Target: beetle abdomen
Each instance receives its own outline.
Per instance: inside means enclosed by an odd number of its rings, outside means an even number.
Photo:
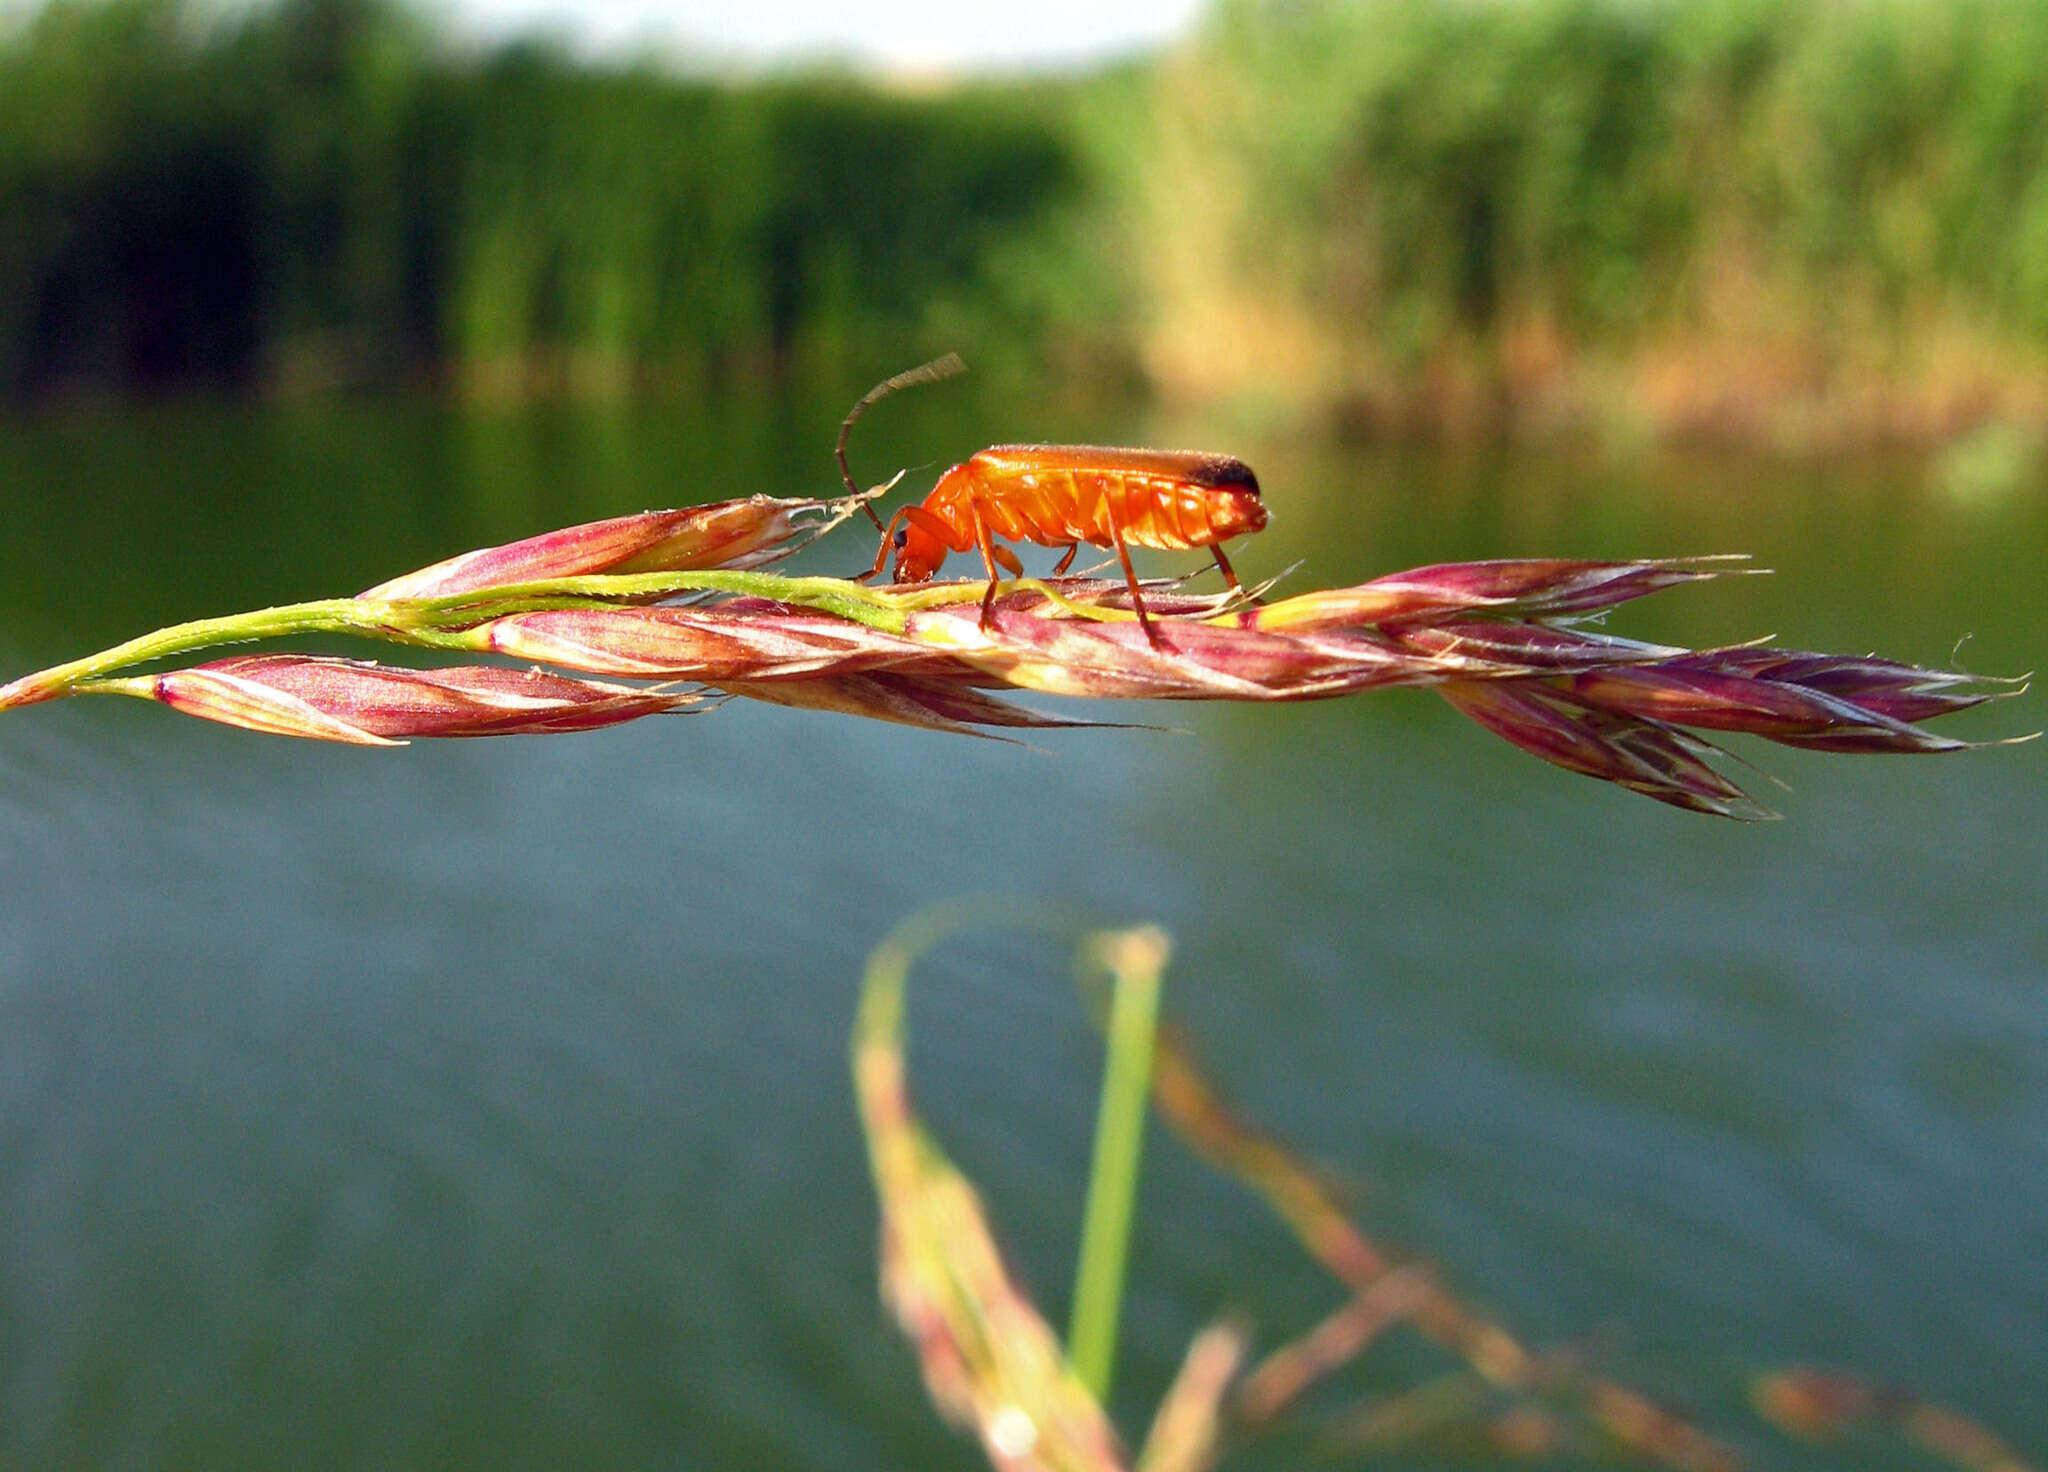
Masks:
[[[1116,530],[1132,545],[1169,549],[1207,546],[1262,528],[1266,520],[1254,473],[1240,460],[1221,454],[1089,446],[1002,445],[979,452],[966,464],[966,483],[957,489],[962,514],[970,496],[992,534],[1055,546],[1075,542],[1111,544]]]

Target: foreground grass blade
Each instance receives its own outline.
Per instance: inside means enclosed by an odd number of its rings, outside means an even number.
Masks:
[[[928,1391],[946,1418],[975,1432],[994,1467],[1072,1472],[1201,1472],[1213,1464],[1222,1433],[1221,1404],[1244,1353],[1245,1331],[1233,1322],[1216,1325],[1196,1338],[1135,1464],[1128,1461],[1101,1404],[1002,1260],[980,1198],[915,1116],[905,1074],[904,1013],[909,972],[920,953],[961,921],[959,910],[927,912],[898,929],[869,959],[851,1047],[856,1093],[881,1210],[882,1285],[885,1300],[915,1348]],[[1157,989],[1165,958],[1162,933],[1148,929],[1097,938],[1096,959]],[[1109,1165],[1109,1174],[1126,1180],[1136,1171],[1135,1160]],[[1138,1118],[1143,1119],[1143,1073],[1135,1081]]]
[[[887,941],[870,957],[852,1044],[856,1093],[880,1206],[883,1296],[918,1353],[927,1388],[944,1416],[976,1433],[993,1466],[1003,1469],[1057,1469],[1061,1472],[1113,1472],[1126,1466],[1118,1440],[1102,1408],[1069,1366],[1057,1338],[1003,1264],[979,1197],[916,1118],[909,1096],[904,1057],[904,1007],[908,973],[925,938],[914,928]]]
[[[1085,949],[1089,962],[1110,974],[1110,1008],[1106,1030],[1107,1062],[1101,1091],[1081,1237],[1068,1344],[1076,1372],[1100,1400],[1110,1394],[1130,1228],[1140,1166],[1162,975],[1170,949],[1163,931],[1145,928],[1093,938]]]

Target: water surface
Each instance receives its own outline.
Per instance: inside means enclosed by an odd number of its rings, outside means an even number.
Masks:
[[[1745,1376],[1788,1359],[1833,1363],[1922,1388],[2048,1456],[2048,945],[2042,855],[2048,800],[2039,747],[1931,759],[1840,759],[1743,746],[1792,790],[1760,789],[1789,821],[1747,827],[1685,815],[1541,766],[1415,692],[1298,708],[1153,710],[1174,731],[1049,732],[1033,750],[744,705],[592,735],[354,752],[231,732],[120,702],[57,704],[0,720],[0,1460],[11,1466],[977,1467],[975,1448],[939,1425],[874,1297],[874,1214],[844,1063],[861,958],[894,923],[928,902],[990,888],[1172,930],[1178,951],[1167,1000],[1241,1104],[1355,1181],[1362,1217],[1535,1342],[1580,1341],[1608,1370],[1687,1407],[1772,1467],[1884,1466],[1869,1445],[1815,1451],[1774,1440],[1744,1409]],[[0,670],[10,675],[172,620],[355,589],[457,550],[592,516],[734,494],[825,492],[836,405],[482,416],[362,402],[298,411],[184,408],[0,426]],[[1236,559],[1247,574],[1332,582],[1459,556],[1754,552],[1776,575],[1669,593],[1611,619],[1616,631],[1695,642],[1751,637],[2012,673],[2041,663],[2048,496],[1955,502],[1924,469],[1438,456],[1254,442],[1275,525]],[[1097,1062],[1055,945],[991,934],[935,955],[913,996],[914,1079],[934,1125],[987,1195],[1022,1272],[1061,1321]],[[1137,1430],[1195,1326],[1230,1305],[1276,1342],[1337,1302],[1257,1203],[1155,1137],[1143,1197],[1117,1412]],[[878,410],[855,449],[864,471],[942,464],[997,439],[1216,440],[1115,407],[1035,421],[947,389]],[[1429,1352],[1395,1342],[1348,1371],[1320,1411],[1443,1369]],[[1952,724],[1987,737],[2043,724],[2031,697]],[[1296,1442],[1249,1448],[1232,1466],[1296,1466],[1321,1454]],[[850,572],[871,550],[856,533],[806,564]]]

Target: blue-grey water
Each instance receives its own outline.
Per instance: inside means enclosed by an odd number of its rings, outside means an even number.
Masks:
[[[68,702],[0,716],[0,1463],[10,1467],[977,1467],[977,1449],[940,1424],[875,1296],[875,1214],[844,1061],[862,957],[897,922],[930,902],[990,889],[1172,931],[1168,1002],[1239,1105],[1352,1181],[1361,1219],[1533,1343],[1563,1343],[1704,1422],[1767,1468],[1920,1466],[1876,1439],[1817,1449],[1780,1439],[1746,1409],[1747,1377],[1798,1360],[1915,1387],[2048,1459],[2048,783],[2041,745],[1927,759],[1827,757],[1738,743],[1784,823],[1744,826],[1683,814],[1538,764],[1416,692],[1304,707],[1147,710],[1174,730],[1048,732],[1031,749],[742,704],[592,735],[355,751],[243,734],[124,701]],[[96,411],[0,427],[0,677],[78,654],[163,622],[358,588],[454,551],[597,515],[749,492],[827,492],[835,405],[489,416],[363,402],[321,409]],[[1921,465],[1807,466],[1406,454],[1231,437],[1113,407],[1031,415],[944,389],[878,409],[854,448],[863,471],[934,465],[1000,438],[1207,441],[1254,458],[1275,519],[1237,564],[1305,586],[1463,556],[1754,552],[1776,575],[1672,592],[1612,616],[1614,630],[1700,643],[1751,637],[2012,674],[2043,662],[2048,489],[2026,468],[1990,488]],[[949,944],[916,977],[912,1077],[931,1123],[986,1194],[1014,1260],[1057,1324],[1063,1320],[1098,1058],[1056,942],[1000,932]],[[1193,1330],[1227,1306],[1276,1343],[1339,1301],[1256,1200],[1154,1134],[1142,1196],[1115,1411],[1135,1437]],[[1399,1336],[1339,1375],[1313,1416],[1432,1378],[1451,1362]],[[1439,1447],[1363,1458],[1307,1436],[1243,1447],[1226,1466],[1461,1464]],[[2030,695],[1948,724],[1986,738],[2044,724]],[[852,529],[805,565],[850,572],[871,550]]]

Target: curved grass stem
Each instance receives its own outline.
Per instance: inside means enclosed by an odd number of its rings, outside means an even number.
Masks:
[[[715,569],[674,572],[593,575],[494,587],[436,597],[391,599],[356,597],[308,601],[167,626],[99,652],[27,675],[0,687],[0,711],[73,694],[82,684],[154,661],[214,647],[309,634],[353,634],[392,643],[445,648],[469,647],[460,631],[494,618],[551,609],[599,606],[699,592],[751,596],[827,612],[894,634],[905,627],[906,603],[897,596],[837,578],[784,576],[748,571]]]
[[[377,621],[374,611],[385,606],[374,601],[345,598],[314,601],[171,625],[88,656],[51,667],[0,686],[0,710],[68,695],[82,683],[148,662],[216,646],[310,633],[357,632],[396,636]]]

